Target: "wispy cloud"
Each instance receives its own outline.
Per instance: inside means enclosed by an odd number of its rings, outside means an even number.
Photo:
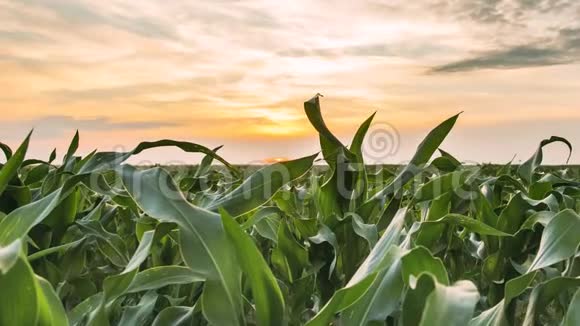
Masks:
[[[99,135],[109,131],[116,138],[140,136],[215,139],[226,145],[234,139],[285,139],[289,142],[315,134],[302,113],[302,101],[319,92],[325,94],[325,112],[329,125],[341,135],[350,135],[369,113],[378,110],[377,117],[409,130],[424,130],[449,114],[463,108],[469,117],[516,121],[521,114],[540,118],[554,112],[562,116],[577,111],[580,64],[579,2],[572,0],[472,0],[312,1],[273,2],[264,0],[230,1],[25,0],[21,1],[0,0],[0,89],[1,137],[8,137],[16,125],[24,129],[43,124],[51,135],[59,137],[74,127]]]
[[[0,127],[2,130],[14,133],[21,133],[22,129],[33,128],[37,131],[36,134],[40,134],[44,137],[56,137],[69,134],[71,130],[79,130],[87,132],[91,132],[95,131],[100,132],[113,132],[121,130],[126,131],[131,131],[170,127],[178,127],[184,124],[179,122],[155,121],[134,121],[126,122],[112,121],[111,119],[103,117],[87,118],[77,118],[69,116],[57,115],[40,117],[28,120],[4,121],[0,121]]]
[[[170,25],[161,23],[153,16],[134,16],[134,12],[117,13],[116,11],[102,12],[88,3],[81,1],[59,0],[50,1],[34,0],[23,0],[22,3],[34,7],[40,8],[53,14],[67,23],[85,26],[96,25],[109,26],[142,36],[147,37],[166,39],[176,39],[177,35],[174,28]]]
[[[531,67],[537,67],[568,64],[580,62],[580,28],[566,28],[559,31],[554,40],[550,40],[539,43],[509,47],[499,50],[483,53],[471,58],[435,67],[431,72],[458,72],[492,68],[497,69],[513,69]]]

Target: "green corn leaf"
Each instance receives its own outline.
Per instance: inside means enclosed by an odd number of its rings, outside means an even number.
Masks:
[[[474,172],[467,170],[460,170],[458,171],[449,173],[433,179],[428,182],[423,184],[417,191],[413,197],[413,203],[418,203],[436,198],[443,194],[450,192],[456,192],[459,188],[463,186],[469,177],[473,176]]]
[[[421,320],[420,325],[458,325],[456,326],[466,325],[471,319],[477,303],[479,299],[479,295],[477,289],[474,284],[468,281],[459,281],[450,286],[447,286],[436,283],[434,288],[427,298]]]
[[[202,298],[202,303],[205,316],[212,322],[218,324],[243,324],[240,281],[241,271],[235,264],[235,259],[232,248],[228,241],[219,215],[194,206],[187,202],[170,176],[163,169],[157,168],[141,171],[129,166],[125,166],[119,172],[128,191],[143,211],[148,215],[162,222],[176,223],[180,229],[180,248],[184,259],[188,266],[197,274],[207,278]],[[160,189],[161,184],[168,193],[162,193]],[[223,307],[227,307],[226,314]]]
[[[441,155],[441,157],[443,157],[450,161],[451,162],[453,166],[457,167],[461,165],[461,163],[459,160],[449,153],[440,148],[438,149]]]
[[[146,293],[141,299],[137,305],[125,308],[125,310],[118,325],[129,326],[137,326],[144,325],[149,318],[152,314],[159,295],[152,291]]]
[[[449,285],[450,283],[445,267],[441,259],[434,257],[428,249],[424,247],[416,247],[402,257],[402,277],[406,284],[412,288],[415,288],[417,281],[423,273],[428,273],[439,283],[445,285]]]
[[[342,312],[341,317],[341,325],[364,325],[375,322],[382,322],[398,308],[401,296],[404,289],[404,283],[401,274],[401,261],[398,259],[391,263],[389,267],[379,271],[366,292],[357,301]]]
[[[552,218],[543,232],[538,252],[528,271],[529,272],[546,267],[573,256],[577,253],[578,247],[580,244],[580,237],[577,235],[580,234],[580,216],[571,210],[564,210]]]
[[[154,321],[152,325],[155,326],[164,326],[168,325],[177,326],[188,326],[192,324],[193,320],[194,310],[190,307],[168,307],[161,311]]]
[[[1,142],[0,143],[0,149],[4,154],[7,161],[10,159],[13,154],[12,149],[7,145]]]
[[[580,287],[580,278],[564,277],[555,277],[536,286],[533,290],[529,299],[525,316],[523,323],[524,326],[531,326],[536,325],[536,322],[540,313],[544,311],[548,304],[561,294],[567,290]]]
[[[252,292],[252,296],[256,307],[257,319],[258,325],[282,325],[284,320],[284,298],[275,278],[266,262],[263,258],[258,249],[252,240],[240,227],[236,221],[223,210],[221,212],[222,220],[226,233],[236,249],[237,260],[249,281]]]
[[[159,289],[169,285],[174,285],[189,284],[195,282],[201,282],[206,280],[205,278],[194,273],[190,268],[181,266],[160,266],[158,267],[154,267],[143,271],[136,274],[130,285],[126,291],[128,293],[132,293]]]
[[[459,114],[446,120],[430,132],[419,145],[412,159],[394,179],[385,187],[373,195],[370,199],[365,202],[359,210],[360,216],[371,216],[378,206],[381,213],[387,196],[393,195],[417,175],[422,168],[429,160],[433,154],[439,147],[453,127],[459,115]]]
[[[176,147],[186,152],[193,153],[202,153],[215,159],[222,163],[236,176],[240,174],[239,170],[228,162],[223,158],[216,153],[215,150],[211,150],[204,146],[198,144],[187,142],[170,140],[164,139],[166,140],[162,140],[150,142],[142,142],[132,151],[130,155],[137,155],[148,149],[164,147]]]
[[[356,155],[360,158],[362,158],[362,150],[363,142],[368,131],[376,114],[376,111],[360,125],[357,131],[354,136],[350,146],[350,151]]]
[[[38,325],[57,326],[68,326],[69,324],[65,309],[62,304],[60,299],[50,283],[41,277],[36,276],[36,281],[38,285],[37,289],[39,309],[39,318]]]
[[[304,102],[304,110],[310,122],[318,132],[320,136],[320,139],[323,155],[326,161],[332,166],[336,161],[336,156],[340,149],[348,155],[347,156],[352,158],[352,154],[342,143],[329,129],[323,119],[320,106],[320,95],[317,95],[308,101]]]
[[[61,167],[68,171],[70,171],[74,167],[70,165],[72,164],[74,160],[73,158],[79,147],[79,144],[80,138],[78,130],[77,130],[73,138],[70,143],[67,151],[63,159],[63,163]]]
[[[580,325],[580,310],[577,308],[580,307],[580,290],[577,290],[569,305],[567,313],[565,318],[562,323],[562,326],[569,326]]]
[[[563,143],[568,147],[569,151],[568,160],[569,160],[572,153],[572,146],[570,142],[564,138],[556,136],[553,136],[548,139],[542,140],[536,152],[527,161],[520,165],[518,169],[518,174],[527,184],[531,184],[533,175],[538,166],[542,163],[543,157],[543,147],[552,143],[559,142]]]
[[[9,184],[17,175],[20,167],[24,160],[29,144],[32,130],[28,135],[24,141],[12,156],[7,160],[6,164],[0,168],[0,196],[5,191]]]
[[[435,280],[430,273],[422,273],[415,282],[414,287],[410,287],[405,295],[402,307],[402,312],[401,321],[404,326],[416,326],[420,324],[425,306],[427,298],[433,291],[435,287]]]
[[[329,267],[329,278],[330,278],[335,269],[339,253],[339,247],[336,236],[333,231],[323,224],[321,224],[317,234],[315,236],[309,237],[310,241],[316,244],[327,243],[333,247],[334,253],[334,257]]]
[[[309,171],[317,154],[292,161],[283,162],[270,165],[259,170],[248,178],[242,184],[227,195],[213,203],[206,209],[216,211],[221,207],[231,215],[235,217],[251,211],[265,204],[284,185],[302,176]]]
[[[39,304],[38,299],[39,291],[34,273],[31,267],[23,257],[21,251],[22,245],[21,241],[17,240],[5,247],[0,246],[0,289],[2,289],[2,294],[0,297],[0,325],[35,325],[39,319]]]
[[[344,288],[337,291],[326,305],[321,309],[317,315],[306,324],[310,326],[326,326],[331,322],[335,314],[345,310],[351,306],[364,295],[368,291],[370,286],[378,279],[380,283],[384,279],[387,285],[392,284],[395,279],[392,273],[385,279],[386,275],[385,271],[388,266],[399,260],[402,254],[401,249],[397,246],[407,212],[407,209],[401,209],[398,213],[377,244]],[[379,274],[384,277],[382,279],[378,278]]]

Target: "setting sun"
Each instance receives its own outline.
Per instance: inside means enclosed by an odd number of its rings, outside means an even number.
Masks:
[[[271,158],[267,158],[263,160],[263,163],[268,164],[284,162],[289,160],[288,158],[278,157],[273,157]]]

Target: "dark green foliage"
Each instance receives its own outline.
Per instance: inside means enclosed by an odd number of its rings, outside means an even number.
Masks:
[[[25,160],[30,135],[16,151],[0,142],[5,162],[0,169],[0,326],[9,325],[351,325],[577,325],[580,299],[580,205],[580,182],[577,169],[542,166],[543,147],[556,141],[573,148],[567,140],[555,136],[545,140],[522,166],[468,166],[440,147],[458,119],[458,114],[443,122],[426,136],[407,166],[365,167],[362,145],[374,115],[362,123],[350,145],[341,143],[324,122],[318,96],[305,103],[306,116],[318,132],[324,166],[313,165],[319,154],[258,168],[232,166],[214,151],[197,144],[168,140],[145,142],[126,153],[94,152],[83,158],[76,155],[80,139],[77,132],[60,166],[55,166],[56,151],[46,160]],[[187,152],[205,154],[200,166],[194,167],[136,167],[123,163],[133,155],[160,146],[172,146]]]

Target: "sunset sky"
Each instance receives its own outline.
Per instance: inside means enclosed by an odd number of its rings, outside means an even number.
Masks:
[[[169,138],[196,142],[211,147],[225,145],[220,154],[233,163],[253,163],[272,157],[294,158],[318,152],[318,138],[303,113],[303,102],[317,93],[323,93],[322,110],[331,129],[347,143],[361,121],[377,110],[376,125],[398,135],[397,150],[371,158],[371,162],[399,163],[409,159],[423,136],[439,122],[460,111],[464,112],[443,147],[464,161],[506,163],[516,154],[516,161],[528,159],[542,139],[554,135],[564,136],[580,149],[580,0],[553,0],[283,1],[158,1],[0,0],[0,141],[16,146],[33,126],[35,130],[29,156],[46,158],[55,145],[61,155],[77,128],[81,133],[81,151],[132,149],[139,141]],[[143,153],[138,159],[163,163],[198,162],[200,155],[185,155],[173,149]],[[553,145],[545,153],[547,163],[565,163],[565,146]],[[580,150],[571,156],[574,163],[580,163]]]

